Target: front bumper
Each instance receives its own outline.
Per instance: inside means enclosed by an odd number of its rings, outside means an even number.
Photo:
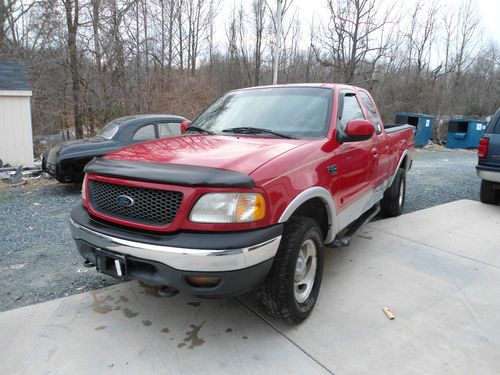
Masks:
[[[492,182],[500,183],[500,168],[489,167],[487,166],[476,166],[476,170],[478,177],[484,180]]]
[[[250,289],[262,281],[269,271],[281,240],[282,225],[252,231],[225,233],[199,233],[153,234],[124,229],[93,219],[81,205],[72,210],[70,221],[72,234],[81,255],[91,263],[96,264],[96,248],[125,256],[130,265],[126,279],[136,279],[160,285],[165,285],[197,295],[223,296],[239,294]],[[222,280],[216,287],[208,288],[193,287],[185,280],[189,276],[211,276],[218,277]]]

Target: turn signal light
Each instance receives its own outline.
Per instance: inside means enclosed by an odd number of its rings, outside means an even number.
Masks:
[[[208,288],[217,286],[220,282],[221,281],[219,277],[203,276],[189,276],[185,278],[187,279],[186,280],[191,286],[196,287],[201,287]]]

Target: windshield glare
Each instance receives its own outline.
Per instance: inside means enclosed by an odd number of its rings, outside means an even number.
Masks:
[[[326,136],[328,125],[328,116],[331,105],[332,90],[325,88],[267,88],[238,91],[229,93],[215,101],[192,125],[220,134],[223,130],[238,127],[250,127],[266,129],[295,138],[317,138]],[[258,136],[272,137],[274,135],[264,134]]]
[[[113,138],[113,137],[116,133],[118,129],[118,125],[113,121],[104,126],[102,129],[97,132],[97,136],[109,139]]]

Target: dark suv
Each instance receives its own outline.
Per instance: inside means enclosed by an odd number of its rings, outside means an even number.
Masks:
[[[481,183],[480,198],[481,202],[491,204],[498,204],[500,197],[500,107],[487,125],[484,136],[480,140],[478,151],[478,164],[476,168],[478,176],[482,179]]]

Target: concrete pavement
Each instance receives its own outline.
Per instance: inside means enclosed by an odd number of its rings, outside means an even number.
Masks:
[[[252,295],[236,300],[201,300],[183,294],[169,299],[157,298],[155,289],[135,282],[126,283],[99,290],[5,312],[0,314],[0,374],[50,374],[141,373],[147,372],[175,374],[179,373],[304,374],[381,374],[392,373],[403,374],[442,373],[465,374],[497,374],[500,363],[500,208],[471,201],[458,201],[394,218],[371,223],[348,249],[328,249],[320,298],[313,314],[300,326],[290,326],[265,316]],[[381,309],[387,305],[397,317],[389,321]]]

